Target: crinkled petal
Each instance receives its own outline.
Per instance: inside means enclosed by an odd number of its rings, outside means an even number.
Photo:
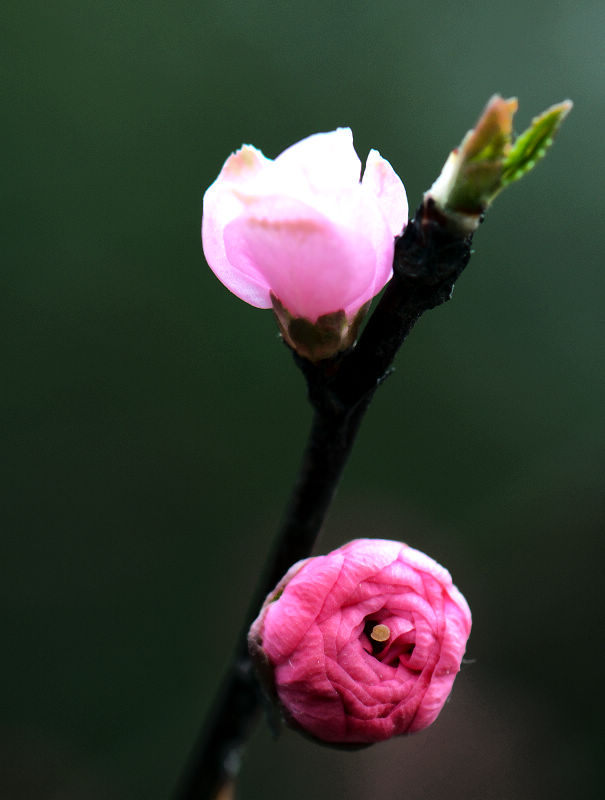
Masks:
[[[280,582],[283,592],[278,599],[265,605],[251,629],[251,653],[257,652],[259,641],[265,657],[274,670],[275,689],[289,721],[320,740],[336,743],[367,743],[419,730],[432,723],[445,703],[460,665],[472,621],[466,601],[453,585],[449,573],[429,557],[401,543],[382,540],[356,540],[325,556],[308,559],[291,574],[291,579]],[[377,622],[389,628],[390,638],[380,648],[368,632]]]
[[[275,663],[281,660],[288,658],[310,628],[320,613],[328,595],[336,583],[340,574],[343,558],[316,557],[308,560],[287,585],[277,603],[271,603],[266,607],[264,617],[265,647],[270,659]],[[301,580],[301,573],[310,568],[313,568],[313,578],[309,580]],[[286,625],[283,620],[288,620]]]

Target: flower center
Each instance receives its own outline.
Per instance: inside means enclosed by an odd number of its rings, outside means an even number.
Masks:
[[[370,633],[370,638],[376,642],[383,643],[389,640],[391,634],[390,630],[387,625],[383,624],[375,624]]]
[[[380,615],[378,619],[366,619],[362,637],[362,645],[366,652],[385,664],[396,667],[400,663],[406,665],[415,647],[415,631],[412,623],[404,619],[389,618],[389,625],[384,621],[380,621]]]

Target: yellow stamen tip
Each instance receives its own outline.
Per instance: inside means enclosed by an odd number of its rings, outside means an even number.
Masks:
[[[390,637],[390,630],[387,625],[381,624],[376,624],[373,628],[370,635],[373,640],[377,642],[386,642]]]

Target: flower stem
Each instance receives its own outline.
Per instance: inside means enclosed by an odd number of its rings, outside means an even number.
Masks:
[[[309,399],[314,409],[314,417],[298,479],[292,494],[265,573],[258,585],[229,669],[176,792],[174,800],[226,800],[231,797],[243,750],[260,714],[262,698],[248,655],[247,633],[265,598],[293,563],[310,555],[336,489],[363,417],[378,386],[388,375],[396,353],[416,321],[424,311],[449,299],[455,281],[469,260],[471,236],[462,231],[427,197],[395,245],[394,273],[355,348],[333,358],[314,364],[295,354],[294,358],[307,380]]]
[[[176,796],[177,800],[214,800],[237,775],[241,753],[259,715],[262,703],[259,688],[248,657],[247,633],[265,598],[293,563],[309,555],[328,509],[368,403],[358,406],[349,413],[336,415],[316,411],[297,483],[294,489],[266,571],[258,585],[241,633],[233,660],[211,712],[207,726],[202,732]]]

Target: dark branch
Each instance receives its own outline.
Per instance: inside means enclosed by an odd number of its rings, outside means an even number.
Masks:
[[[298,479],[286,511],[267,570],[259,584],[248,613],[232,662],[175,796],[175,800],[223,800],[238,773],[241,753],[259,715],[262,701],[247,651],[247,632],[265,598],[293,563],[310,555],[336,489],[363,417],[376,389],[388,374],[397,351],[422,313],[449,299],[455,282],[470,258],[471,235],[462,235],[430,200],[425,200],[395,245],[394,273],[355,348],[336,357],[314,364],[294,354],[295,360],[307,379],[309,399],[315,410],[314,419]]]
[[[421,205],[401,236],[396,240],[394,260],[394,275],[369,319],[355,348],[343,356],[324,362],[321,370],[306,362],[301,364],[309,385],[311,402],[317,408],[330,408],[335,411],[349,409],[377,387],[387,376],[397,352],[415,323],[423,312],[448,300],[451,296],[455,282],[470,259],[471,236],[459,233],[429,199]]]

